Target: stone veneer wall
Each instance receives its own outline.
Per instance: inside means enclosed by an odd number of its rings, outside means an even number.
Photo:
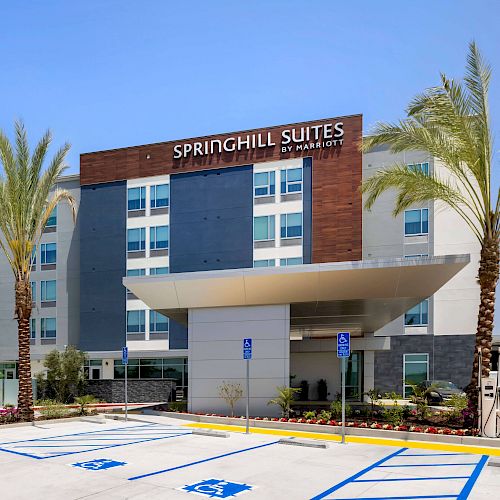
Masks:
[[[395,391],[402,394],[403,362],[403,354],[429,353],[429,379],[444,380],[449,380],[461,388],[465,387],[470,381],[475,335],[426,335],[395,336],[391,337],[391,349],[387,351],[375,351],[375,387],[382,392]],[[365,392],[373,387],[364,387]]]
[[[128,402],[132,403],[155,402],[166,402],[172,400],[172,393],[175,389],[176,385],[175,381],[162,379],[163,380],[128,380]],[[109,380],[88,380],[87,393],[93,395],[101,400],[111,403],[124,403],[124,380]]]

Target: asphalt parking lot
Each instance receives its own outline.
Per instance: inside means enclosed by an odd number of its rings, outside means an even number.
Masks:
[[[500,468],[486,466],[488,456],[445,451],[364,444],[339,444],[332,441],[326,449],[282,445],[278,443],[280,436],[265,434],[251,434],[231,433],[229,438],[195,435],[185,421],[150,416],[140,421],[107,421],[103,424],[80,421],[0,429],[0,485],[4,494],[16,499],[114,499],[197,498],[232,498],[239,496],[257,499],[425,499],[430,498],[467,499],[492,499],[500,487]]]

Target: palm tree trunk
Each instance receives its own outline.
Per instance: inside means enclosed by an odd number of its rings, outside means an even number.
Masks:
[[[32,307],[31,285],[23,280],[16,281],[15,291],[16,313],[18,324],[18,371],[19,381],[18,404],[19,416],[22,421],[33,421],[34,417],[33,404],[33,396],[31,374],[30,341],[30,319]]]
[[[479,368],[479,350],[481,353],[481,376],[488,376],[491,368],[491,355],[493,328],[495,300],[495,291],[499,276],[499,253],[498,240],[486,237],[482,245],[480,263],[478,278],[480,286],[480,303],[476,336],[476,340],[472,373],[470,385],[468,386],[467,391],[474,410],[477,415],[478,402]]]

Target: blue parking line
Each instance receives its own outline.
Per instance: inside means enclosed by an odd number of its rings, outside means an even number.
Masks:
[[[116,447],[126,446],[145,442],[149,442],[164,439],[168,439],[192,434],[189,432],[185,433],[174,435],[169,435],[164,437],[152,438],[144,439],[126,443],[122,443],[94,448],[87,450],[74,451],[64,452],[58,454],[54,454],[50,456],[46,456],[42,457],[35,455],[3,448],[0,448],[0,451],[3,451],[40,460],[62,456],[85,453],[92,452],[104,449],[108,449]],[[63,446],[59,446],[62,448]]]
[[[149,427],[157,425],[158,424],[144,424],[146,425],[141,425],[126,427],[106,429],[103,429],[95,431],[87,431],[79,433],[74,433],[62,435],[52,436],[45,438],[37,438],[22,440],[4,442],[0,443],[0,446],[8,444],[14,444],[19,442],[23,442],[38,441],[42,439],[46,439],[50,438],[51,439],[61,437],[79,436],[84,435],[88,435],[102,433],[108,433],[112,436],[111,432],[118,430],[122,430],[142,428]],[[129,433],[123,433],[123,435],[130,435]],[[142,433],[139,434],[143,435]]]
[[[466,500],[470,493],[481,472],[488,460],[488,455],[483,455],[477,465],[461,492],[457,499],[458,500]]]
[[[387,468],[410,467],[431,467],[454,466],[470,466],[474,465],[474,466],[478,464],[478,462],[474,462],[472,463],[452,463],[446,464],[448,463],[430,464],[406,464],[386,465],[382,465],[378,467],[380,468]]]
[[[351,481],[357,483],[382,482],[390,482],[413,481],[417,481],[440,480],[450,480],[465,479],[469,479],[470,476],[445,476],[441,477],[421,477],[399,478],[386,478],[366,479],[362,479]]]
[[[404,453],[406,454],[401,454],[400,457],[412,457],[433,456],[453,456],[458,455],[456,456],[465,455],[472,455],[469,453],[430,453],[408,454]]]
[[[181,469],[196,465],[207,462],[246,452],[262,448],[273,445],[278,443],[280,441],[274,441],[269,443],[268,443],[230,452],[212,457],[181,465],[165,469],[128,478],[131,481],[140,479]]]
[[[456,499],[458,495],[426,495],[422,496],[394,496],[388,497],[386,496],[382,498],[380,497],[367,497],[359,498],[361,497],[353,498],[344,498],[338,500],[402,500],[425,499],[435,499],[448,498],[452,498]]]
[[[326,497],[332,493],[338,490],[349,483],[353,481],[394,457],[398,456],[409,448],[402,448],[397,451],[385,457],[364,469],[353,475],[341,482],[335,485],[327,490],[312,498],[311,500],[320,500]]]

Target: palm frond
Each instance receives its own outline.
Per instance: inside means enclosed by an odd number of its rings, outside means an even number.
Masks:
[[[0,178],[0,248],[5,254],[16,280],[29,281],[33,250],[39,242],[48,219],[59,202],[66,201],[70,206],[74,221],[76,217],[76,208],[75,201],[69,192],[56,187],[58,179],[66,168],[65,159],[70,146],[66,143],[56,152],[45,171],[42,170],[51,140],[51,134],[48,130],[37,144],[31,156],[26,130],[22,122],[15,122],[15,150],[4,133],[0,131],[0,162],[3,166],[4,176]]]
[[[466,74],[463,82],[458,82],[441,74],[440,85],[429,89],[415,97],[407,107],[407,117],[395,123],[377,123],[370,135],[363,140],[362,151],[367,152],[378,146],[385,145],[394,153],[419,150],[426,151],[441,163],[447,173],[438,177],[434,174],[429,176],[410,171],[402,165],[395,165],[363,182],[362,190],[367,196],[364,207],[371,208],[379,196],[388,189],[394,189],[398,192],[395,213],[421,201],[440,200],[453,208],[466,222],[481,241],[485,236],[498,238],[499,226],[499,203],[497,198],[496,207],[492,207],[491,182],[492,140],[489,121],[487,95],[492,70],[484,61],[475,44],[471,42],[467,61]]]

